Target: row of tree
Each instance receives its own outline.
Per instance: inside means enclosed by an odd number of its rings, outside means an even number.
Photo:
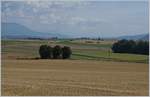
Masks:
[[[122,39],[124,40],[119,40],[118,42],[114,43],[112,47],[112,51],[115,53],[129,53],[140,54],[149,55],[149,42],[147,41],[138,41],[128,40]]]
[[[53,59],[51,58],[56,59],[67,59],[71,57],[72,52],[70,47],[66,46],[65,46],[62,48],[61,46],[57,45],[53,47],[46,45],[41,45],[39,51],[39,52],[41,59]]]

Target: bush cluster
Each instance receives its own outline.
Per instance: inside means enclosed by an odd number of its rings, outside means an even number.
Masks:
[[[71,57],[72,52],[70,47],[66,46],[62,47],[58,45],[57,45],[53,47],[46,45],[41,45],[39,49],[39,52],[41,59],[53,59],[51,58],[56,59],[67,59]]]
[[[140,54],[149,55],[149,42],[147,41],[140,41],[142,40],[138,41],[128,40],[122,39],[124,40],[119,40],[118,42],[114,43],[112,47],[112,51],[115,53],[127,53]]]

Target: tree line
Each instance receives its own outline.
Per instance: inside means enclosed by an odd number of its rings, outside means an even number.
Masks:
[[[111,48],[114,53],[127,53],[140,54],[149,55],[149,42],[148,41],[144,41],[140,40],[141,41],[128,40],[122,39],[124,40],[119,40],[119,41],[113,44],[112,48]]]
[[[39,52],[41,59],[66,59],[70,58],[72,53],[71,48],[67,46],[62,47],[58,45],[57,45],[53,47],[46,45],[41,45],[39,49]]]

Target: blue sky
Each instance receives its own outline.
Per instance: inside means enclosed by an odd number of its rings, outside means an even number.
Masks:
[[[149,32],[148,29],[148,16],[149,18],[148,9],[148,2],[146,1],[104,1],[51,1],[45,0],[33,1],[28,0],[24,1],[3,1],[2,4],[2,12],[1,14],[2,18],[2,22],[6,22],[17,23],[24,25],[29,28],[36,31],[41,32],[45,32],[50,33],[52,32],[79,37],[81,36],[85,36],[89,37],[90,36],[97,37],[98,35],[102,37],[113,37],[125,35],[143,34]]]

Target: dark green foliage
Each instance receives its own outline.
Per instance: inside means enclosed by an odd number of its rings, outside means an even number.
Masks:
[[[132,40],[129,40],[127,43],[128,48],[126,49],[128,49],[127,53],[134,53],[136,48],[135,49],[136,43],[136,42]]]
[[[52,59],[50,58],[57,59],[61,59],[61,58],[65,59],[70,58],[70,57],[72,53],[71,48],[66,46],[65,45],[62,49],[59,45],[57,45],[54,47],[53,48],[47,45],[41,45],[39,51],[39,52],[41,59]]]
[[[53,58],[56,59],[60,59],[62,54],[62,48],[58,45],[56,45],[53,49]]]
[[[41,45],[39,51],[39,52],[41,59],[50,59],[52,54],[52,48],[49,46],[45,45]]]
[[[143,54],[148,55],[149,53],[149,42],[145,41],[140,41],[136,42],[132,40],[121,40],[113,44],[112,49],[113,52],[116,53],[128,53]]]
[[[145,41],[139,41],[136,46],[135,53],[140,54],[150,55],[149,54],[149,42]]]
[[[64,46],[62,49],[62,58],[65,59],[70,58],[72,52],[70,47]]]

